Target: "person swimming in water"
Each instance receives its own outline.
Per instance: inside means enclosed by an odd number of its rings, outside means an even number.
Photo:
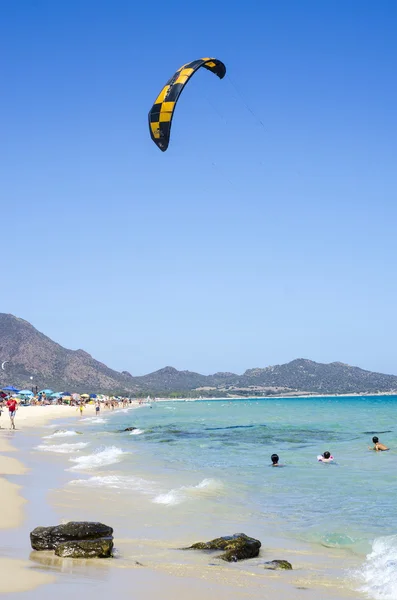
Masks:
[[[281,465],[279,463],[279,456],[276,454],[272,454],[271,457],[272,465],[270,466],[275,467],[280,467]]]
[[[325,451],[323,454],[318,456],[317,458],[319,462],[328,463],[332,462],[334,459],[332,455],[331,455],[329,451]]]
[[[388,447],[383,444],[379,442],[379,438],[376,436],[375,435],[372,439],[373,443],[374,443],[374,447],[369,447],[370,450],[381,451],[388,451],[389,449]]]

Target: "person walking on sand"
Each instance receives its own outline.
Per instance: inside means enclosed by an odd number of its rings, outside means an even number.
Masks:
[[[17,408],[17,402],[14,398],[10,398],[7,402],[6,404],[7,408],[8,406],[11,425],[10,429],[16,429],[15,427],[15,423],[14,421]]]
[[[78,407],[75,409],[78,410],[80,411],[80,416],[84,415],[83,414],[83,409],[84,407],[82,402],[80,400],[80,403]]]
[[[373,444],[374,442],[374,447],[369,447],[370,450],[381,451],[388,451],[389,449],[388,447],[383,444],[379,442],[379,438],[375,436],[372,438]]]

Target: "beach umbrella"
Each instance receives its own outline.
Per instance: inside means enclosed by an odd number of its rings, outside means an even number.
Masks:
[[[9,392],[18,393],[19,390],[13,386],[7,386],[1,389],[4,391]]]
[[[89,395],[85,393],[86,394],[81,394],[81,398],[89,398],[90,396]]]
[[[92,394],[91,393],[90,398],[95,399],[97,398],[97,395],[96,394]]]
[[[17,393],[21,396],[32,396],[34,395],[32,391],[28,389],[24,389],[26,390],[21,390]]]
[[[70,397],[73,395],[69,392],[63,392],[62,391],[61,396],[66,396]]]
[[[53,390],[49,389],[44,389],[40,391],[39,394],[46,394],[48,396],[52,394],[53,392]]]
[[[60,398],[62,395],[62,393],[58,392],[54,392],[50,394],[50,397],[53,398]]]

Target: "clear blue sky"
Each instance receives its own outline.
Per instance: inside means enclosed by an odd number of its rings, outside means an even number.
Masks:
[[[84,349],[113,368],[140,374],[168,365],[207,373],[222,370],[241,372],[247,368],[285,362],[300,356],[326,362],[338,360],[370,369],[397,373],[397,276],[397,3],[393,0],[319,0],[171,1],[132,2],[128,0],[70,0],[61,3],[48,0],[3,0],[0,9],[1,98],[0,197],[2,233],[1,310],[20,316],[66,347]],[[203,69],[189,83],[177,107],[169,150],[162,154],[148,135],[147,113],[162,85],[181,64],[202,56],[216,56],[225,62],[231,79],[264,127],[250,114],[228,78],[221,81]]]

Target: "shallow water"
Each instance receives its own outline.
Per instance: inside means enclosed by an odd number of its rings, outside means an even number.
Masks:
[[[62,425],[62,430],[82,432],[75,444],[60,443],[59,436],[42,440],[37,453],[41,461],[49,461],[49,469],[62,467],[62,474],[57,474],[57,484],[50,497],[59,512],[67,518],[72,514],[87,518],[87,512],[108,516],[125,540],[145,540],[136,556],[161,564],[176,560],[187,566],[192,559],[169,549],[196,541],[242,531],[262,540],[267,560],[281,557],[271,555],[270,549],[287,552],[293,549],[299,565],[309,546],[321,556],[340,561],[336,577],[346,577],[346,589],[362,588],[371,598],[388,600],[397,597],[392,582],[396,577],[397,542],[395,538],[377,539],[397,534],[397,515],[395,508],[397,445],[397,397],[340,398],[282,399],[157,403],[137,409],[115,413],[103,411],[100,418],[80,419],[76,427]],[[375,433],[392,449],[388,452],[377,453],[367,450]],[[336,459],[333,464],[318,464],[316,456],[328,449]],[[275,452],[279,454],[283,468],[270,468],[270,455]],[[244,563],[244,569],[256,569],[258,562]],[[132,432],[119,432],[130,425],[138,428]],[[343,574],[342,564],[349,565]]]

